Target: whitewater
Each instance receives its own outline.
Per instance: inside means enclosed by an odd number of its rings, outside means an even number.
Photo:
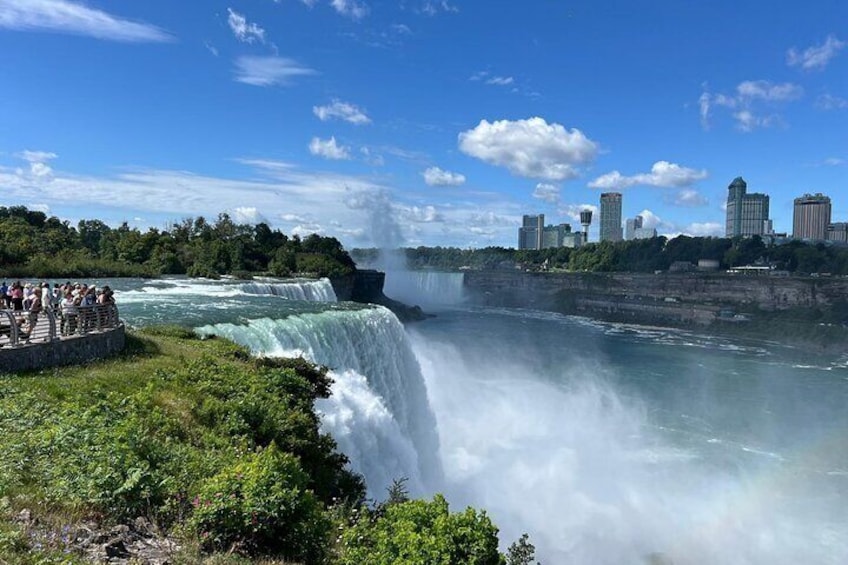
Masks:
[[[596,323],[589,320],[535,311],[476,308],[465,303],[461,274],[388,273],[386,291],[390,296],[426,306],[438,317],[404,328],[387,309],[338,302],[328,281],[204,281],[176,279],[113,282],[123,318],[131,325],[182,321],[202,333],[229,337],[261,355],[303,356],[329,367],[335,381],[332,397],[319,404],[324,430],[332,434],[356,471],[363,474],[371,496],[379,500],[392,480],[404,477],[417,497],[443,491],[455,510],[468,505],[486,509],[500,528],[505,545],[528,531],[542,563],[790,564],[788,563],[848,563],[848,356],[826,358],[775,345],[722,339],[678,331]]]

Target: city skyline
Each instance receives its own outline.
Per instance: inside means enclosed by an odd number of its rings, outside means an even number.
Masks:
[[[805,193],[831,194],[833,222],[848,221],[848,199],[841,199],[848,169],[848,90],[840,77],[848,73],[847,36],[833,23],[848,19],[848,4],[823,0],[813,10],[756,0],[741,6],[728,0],[689,6],[666,0],[631,10],[582,1],[564,5],[534,1],[518,4],[475,1],[413,0],[384,3],[368,0],[247,0],[198,4],[161,1],[117,4],[98,0],[0,0],[0,46],[4,75],[0,122],[0,205],[23,205],[71,221],[99,218],[114,226],[124,221],[139,229],[163,228],[186,217],[227,212],[239,223],[265,221],[287,233],[337,236],[347,247],[417,245],[512,246],[526,210],[538,210],[553,224],[577,224],[582,208],[596,212],[589,240],[599,239],[601,192],[623,194],[622,218],[643,217],[644,227],[665,235],[725,235],[728,180],[742,175],[755,191],[769,195],[774,231],[793,233],[794,199]]]

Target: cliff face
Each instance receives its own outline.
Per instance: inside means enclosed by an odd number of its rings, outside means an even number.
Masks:
[[[357,270],[354,274],[343,277],[331,279],[331,282],[338,300],[382,305],[389,309],[403,322],[419,321],[427,317],[418,306],[409,306],[386,296],[383,292],[386,273],[374,270]]]
[[[530,308],[591,317],[601,320],[680,327],[693,327],[829,348],[844,347],[848,340],[848,279],[756,276],[692,273],[683,274],[577,273],[467,272],[464,281],[466,292],[473,303],[490,306]]]

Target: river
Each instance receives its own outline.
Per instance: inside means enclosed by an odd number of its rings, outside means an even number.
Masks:
[[[461,274],[387,274],[388,295],[427,306],[437,317],[404,328],[388,310],[337,302],[328,282],[137,280],[112,280],[122,317],[131,325],[174,322],[191,325],[202,333],[226,336],[264,355],[304,355],[333,369],[334,396],[318,405],[325,426],[366,479],[371,497],[381,498],[393,479],[406,477],[415,496],[444,492],[456,510],[468,505],[486,509],[500,527],[505,544],[528,531],[542,563],[843,564],[848,557],[848,355],[821,356],[774,344],[716,338],[675,330],[596,323],[585,319],[527,310],[474,308],[463,303]]]

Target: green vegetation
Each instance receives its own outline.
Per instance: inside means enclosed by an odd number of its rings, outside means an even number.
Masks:
[[[795,241],[780,245],[768,245],[758,236],[737,239],[680,236],[670,239],[662,237],[630,241],[593,243],[577,248],[552,248],[540,250],[520,250],[498,247],[471,249],[432,247],[406,248],[402,250],[411,269],[457,270],[463,268],[486,270],[520,268],[534,270],[540,269],[600,272],[651,272],[668,269],[673,263],[680,261],[696,264],[701,259],[718,260],[721,268],[727,268],[758,263],[772,264],[778,269],[794,273],[825,273],[848,275],[848,248],[844,247]],[[355,249],[350,253],[358,263],[368,264],[377,260],[377,249]]]
[[[254,226],[234,223],[227,214],[220,214],[214,223],[209,223],[202,217],[186,219],[162,231],[152,228],[144,233],[124,223],[115,230],[99,220],[81,220],[75,227],[54,217],[20,206],[0,207],[0,277],[62,278],[75,277],[135,276],[149,277],[164,274],[184,274],[214,278],[226,274],[245,276],[255,273],[289,276],[295,274],[308,274],[316,276],[339,276],[354,272],[354,263],[335,238],[312,235],[302,239],[297,236],[289,237],[263,223]]]
[[[486,515],[471,509],[452,514],[441,495],[431,501],[409,500],[401,480],[393,486],[385,503],[368,507],[361,478],[349,471],[332,438],[320,433],[314,402],[331,394],[328,372],[303,360],[251,358],[246,350],[223,339],[201,339],[182,327],[159,327],[128,335],[128,348],[121,356],[84,367],[69,367],[36,373],[0,376],[0,537],[0,563],[85,563],[69,535],[84,523],[106,529],[144,517],[182,547],[172,558],[173,563],[304,563],[308,564],[357,563],[503,563],[497,548],[497,530]],[[33,516],[26,523],[16,518],[24,512]]]

